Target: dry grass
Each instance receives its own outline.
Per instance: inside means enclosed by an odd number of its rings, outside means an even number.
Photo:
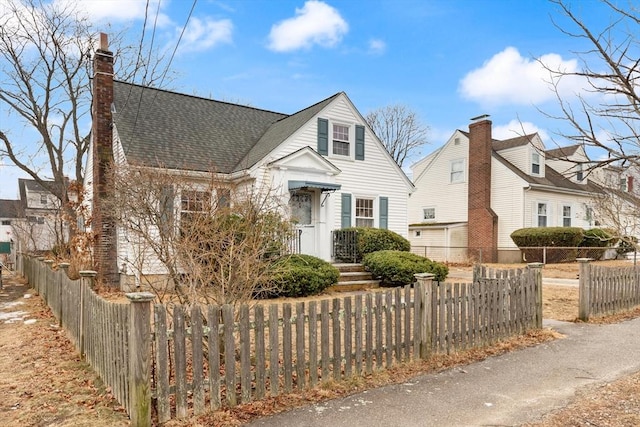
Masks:
[[[36,320],[35,324],[28,325],[21,322],[0,324],[0,394],[0,416],[3,426],[63,426],[67,427],[92,426],[125,426],[129,424],[126,414],[113,398],[102,382],[80,358],[64,332],[57,326],[57,322],[39,297],[25,299],[20,297],[26,288],[13,281],[5,280],[5,288],[0,295],[0,302],[6,302],[14,298],[23,303],[12,308],[29,313],[27,318]]]

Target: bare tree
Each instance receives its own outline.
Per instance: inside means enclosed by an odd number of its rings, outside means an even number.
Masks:
[[[91,55],[96,37],[88,18],[82,14],[75,2],[47,2],[40,0],[4,0],[0,6],[0,107],[9,112],[11,119],[0,124],[0,158],[5,157],[56,197],[72,221],[75,216],[74,211],[68,207],[70,196],[65,174],[72,172],[72,180],[83,183],[83,165],[89,145]],[[147,85],[159,79],[158,67],[162,60],[156,54],[142,57],[142,46],[123,47],[121,35],[116,35],[112,41],[121,59],[118,71],[120,78],[125,79],[142,75]]]
[[[584,49],[575,53],[580,63],[576,71],[569,71],[541,63],[551,74],[551,85],[555,92],[560,108],[560,114],[546,114],[570,124],[570,131],[558,133],[562,137],[591,148],[598,152],[599,159],[589,164],[590,170],[612,164],[620,166],[626,164],[640,166],[640,10],[629,1],[627,10],[620,7],[620,3],[607,0],[601,0],[601,4],[608,9],[611,19],[599,21],[600,25],[588,24],[580,16],[580,8],[572,9],[570,2],[566,0],[552,0],[568,20],[569,24],[563,25],[556,22],[556,26],[566,35],[586,43]],[[586,83],[587,91],[570,96],[563,92],[564,81],[577,78]]]
[[[633,188],[620,189],[620,181],[637,174],[640,166],[640,55],[640,10],[630,1],[625,9],[617,1],[601,0],[598,6],[602,8],[601,14],[610,18],[587,23],[580,13],[579,2],[574,9],[569,0],[551,0],[558,8],[564,18],[554,18],[554,23],[561,32],[584,46],[574,53],[578,60],[578,68],[570,70],[540,62],[550,74],[550,84],[555,93],[559,113],[542,112],[548,116],[568,124],[568,131],[557,131],[558,136],[582,146],[591,159],[573,160],[568,155],[564,160],[576,162],[576,169],[588,176],[601,187],[601,194],[594,194],[593,205],[594,214],[600,225],[613,231],[624,245],[636,246],[640,223],[639,200]],[[570,93],[566,90],[577,83],[583,88],[580,92]]]
[[[376,135],[383,143],[397,164],[401,167],[406,159],[416,152],[420,147],[427,143],[427,135],[429,128],[421,123],[415,112],[403,105],[396,104],[376,109],[366,114],[365,120]]]
[[[212,173],[186,178],[168,170],[120,166],[114,175],[115,187],[112,209],[116,214],[123,235],[128,242],[129,258],[125,260],[128,272],[136,277],[141,285],[152,289],[162,301],[176,300],[182,304],[200,302],[224,304],[246,302],[262,291],[269,291],[270,279],[275,272],[272,260],[287,252],[292,230],[284,209],[270,191],[257,191],[250,185],[232,184]]]

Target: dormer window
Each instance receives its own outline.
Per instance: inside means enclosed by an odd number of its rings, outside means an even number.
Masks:
[[[576,179],[578,182],[582,182],[584,178],[583,169],[583,165],[581,164],[579,164],[575,167],[577,168],[576,175]]]
[[[531,174],[534,175],[540,175],[541,167],[541,161],[540,154],[537,152],[533,152],[531,158]]]

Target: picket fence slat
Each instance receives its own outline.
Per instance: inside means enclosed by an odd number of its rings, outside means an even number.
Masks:
[[[210,409],[215,410],[219,409],[221,405],[221,395],[220,384],[221,380],[220,371],[220,345],[219,322],[221,310],[219,306],[209,306],[207,310],[207,322],[209,329],[207,340],[208,346],[208,359],[209,371],[208,369]]]
[[[183,308],[180,306],[175,306],[173,312],[173,331],[174,357],[176,385],[176,418],[183,419],[188,416],[187,393],[187,368],[186,345],[186,327]]]
[[[202,313],[199,306],[194,305],[191,310],[191,334],[192,356],[192,385],[193,413],[196,415],[202,414],[205,410],[204,370],[203,333],[203,328]]]

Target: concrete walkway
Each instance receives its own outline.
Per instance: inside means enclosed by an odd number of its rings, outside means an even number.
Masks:
[[[301,408],[282,414],[254,421],[251,426],[303,427],[324,426],[374,427],[379,426],[512,426],[536,420],[550,411],[565,406],[579,388],[596,383],[610,382],[618,378],[640,370],[640,318],[612,325],[577,324],[555,321],[545,322],[545,326],[551,327],[566,336],[562,339],[495,357],[476,363],[434,374],[419,376],[406,383],[367,391],[345,398]]]

